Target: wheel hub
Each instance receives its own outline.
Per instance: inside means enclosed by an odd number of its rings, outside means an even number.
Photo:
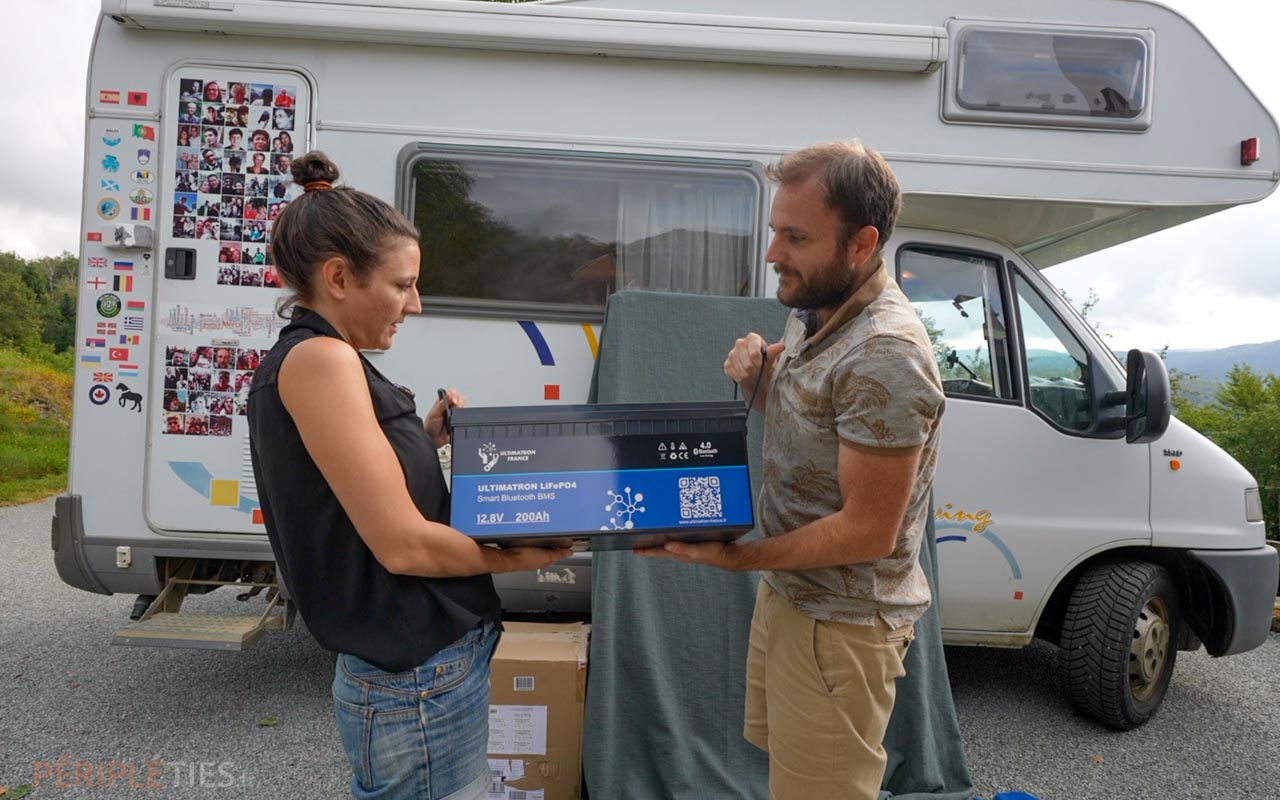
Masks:
[[[1130,664],[1129,673],[1131,690],[1135,699],[1145,700],[1153,694],[1165,667],[1169,653],[1171,631],[1168,608],[1159,597],[1151,597],[1138,615],[1130,650]]]

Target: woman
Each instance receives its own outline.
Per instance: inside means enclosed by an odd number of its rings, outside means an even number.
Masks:
[[[204,88],[204,98],[205,102],[216,103],[221,102],[222,98],[221,89],[216,81],[209,81]]]
[[[490,573],[544,567],[570,554],[567,549],[485,547],[448,526],[448,494],[435,449],[450,440],[444,421],[447,404],[466,404],[453,389],[420,420],[411,394],[385,378],[359,353],[361,349],[388,349],[404,318],[421,310],[416,282],[419,270],[418,231],[398,211],[375,197],[347,187],[333,188],[339,172],[323,153],[311,152],[294,162],[292,178],[306,190],[275,223],[272,250],[277,271],[292,295],[284,304],[293,320],[258,366],[248,394],[251,456],[267,532],[284,582],[320,644],[339,653],[332,690],[339,730],[353,773],[353,797],[481,799],[490,787],[487,764],[488,662],[497,643],[500,607]]]
[[[281,131],[278,136],[278,142],[277,151],[286,154],[292,154],[293,150],[291,135],[288,131]]]

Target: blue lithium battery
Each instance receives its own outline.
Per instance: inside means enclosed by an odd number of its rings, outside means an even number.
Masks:
[[[731,540],[750,530],[754,524],[746,438],[747,409],[741,401],[466,408],[453,409],[452,526],[482,542],[529,543],[558,538],[585,539],[593,550],[653,546],[669,539],[688,541]]]

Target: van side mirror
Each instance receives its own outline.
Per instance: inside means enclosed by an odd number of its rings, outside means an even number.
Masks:
[[[1162,359],[1152,352],[1130,349],[1127,358],[1127,377],[1125,395],[1125,419],[1126,440],[1129,444],[1154,442],[1162,436],[1168,427],[1170,416],[1171,389],[1167,370]]]

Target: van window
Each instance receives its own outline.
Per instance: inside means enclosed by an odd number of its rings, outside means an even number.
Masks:
[[[1042,297],[1031,287],[1015,276],[1014,283],[1020,319],[1031,406],[1056,425],[1068,430],[1081,431],[1089,429],[1093,425],[1094,410],[1089,375],[1087,350]]]
[[[930,337],[945,391],[950,396],[976,399],[1015,399],[1017,395],[1011,378],[1007,320],[1000,285],[1000,260],[993,256],[968,252],[908,246],[898,252],[899,280],[903,290],[922,319]]]
[[[551,310],[599,312],[609,293],[624,288],[721,295],[753,295],[763,183],[757,171],[744,163],[688,163],[578,154],[483,151],[426,151],[409,162],[411,217],[422,232],[419,289],[425,300],[436,299],[528,314],[532,303]]]
[[[1150,119],[1148,94],[1151,35],[1150,31],[1102,32],[1039,30],[1029,28],[997,29],[968,24],[959,30],[945,113],[947,119],[1128,129],[1147,128]]]

